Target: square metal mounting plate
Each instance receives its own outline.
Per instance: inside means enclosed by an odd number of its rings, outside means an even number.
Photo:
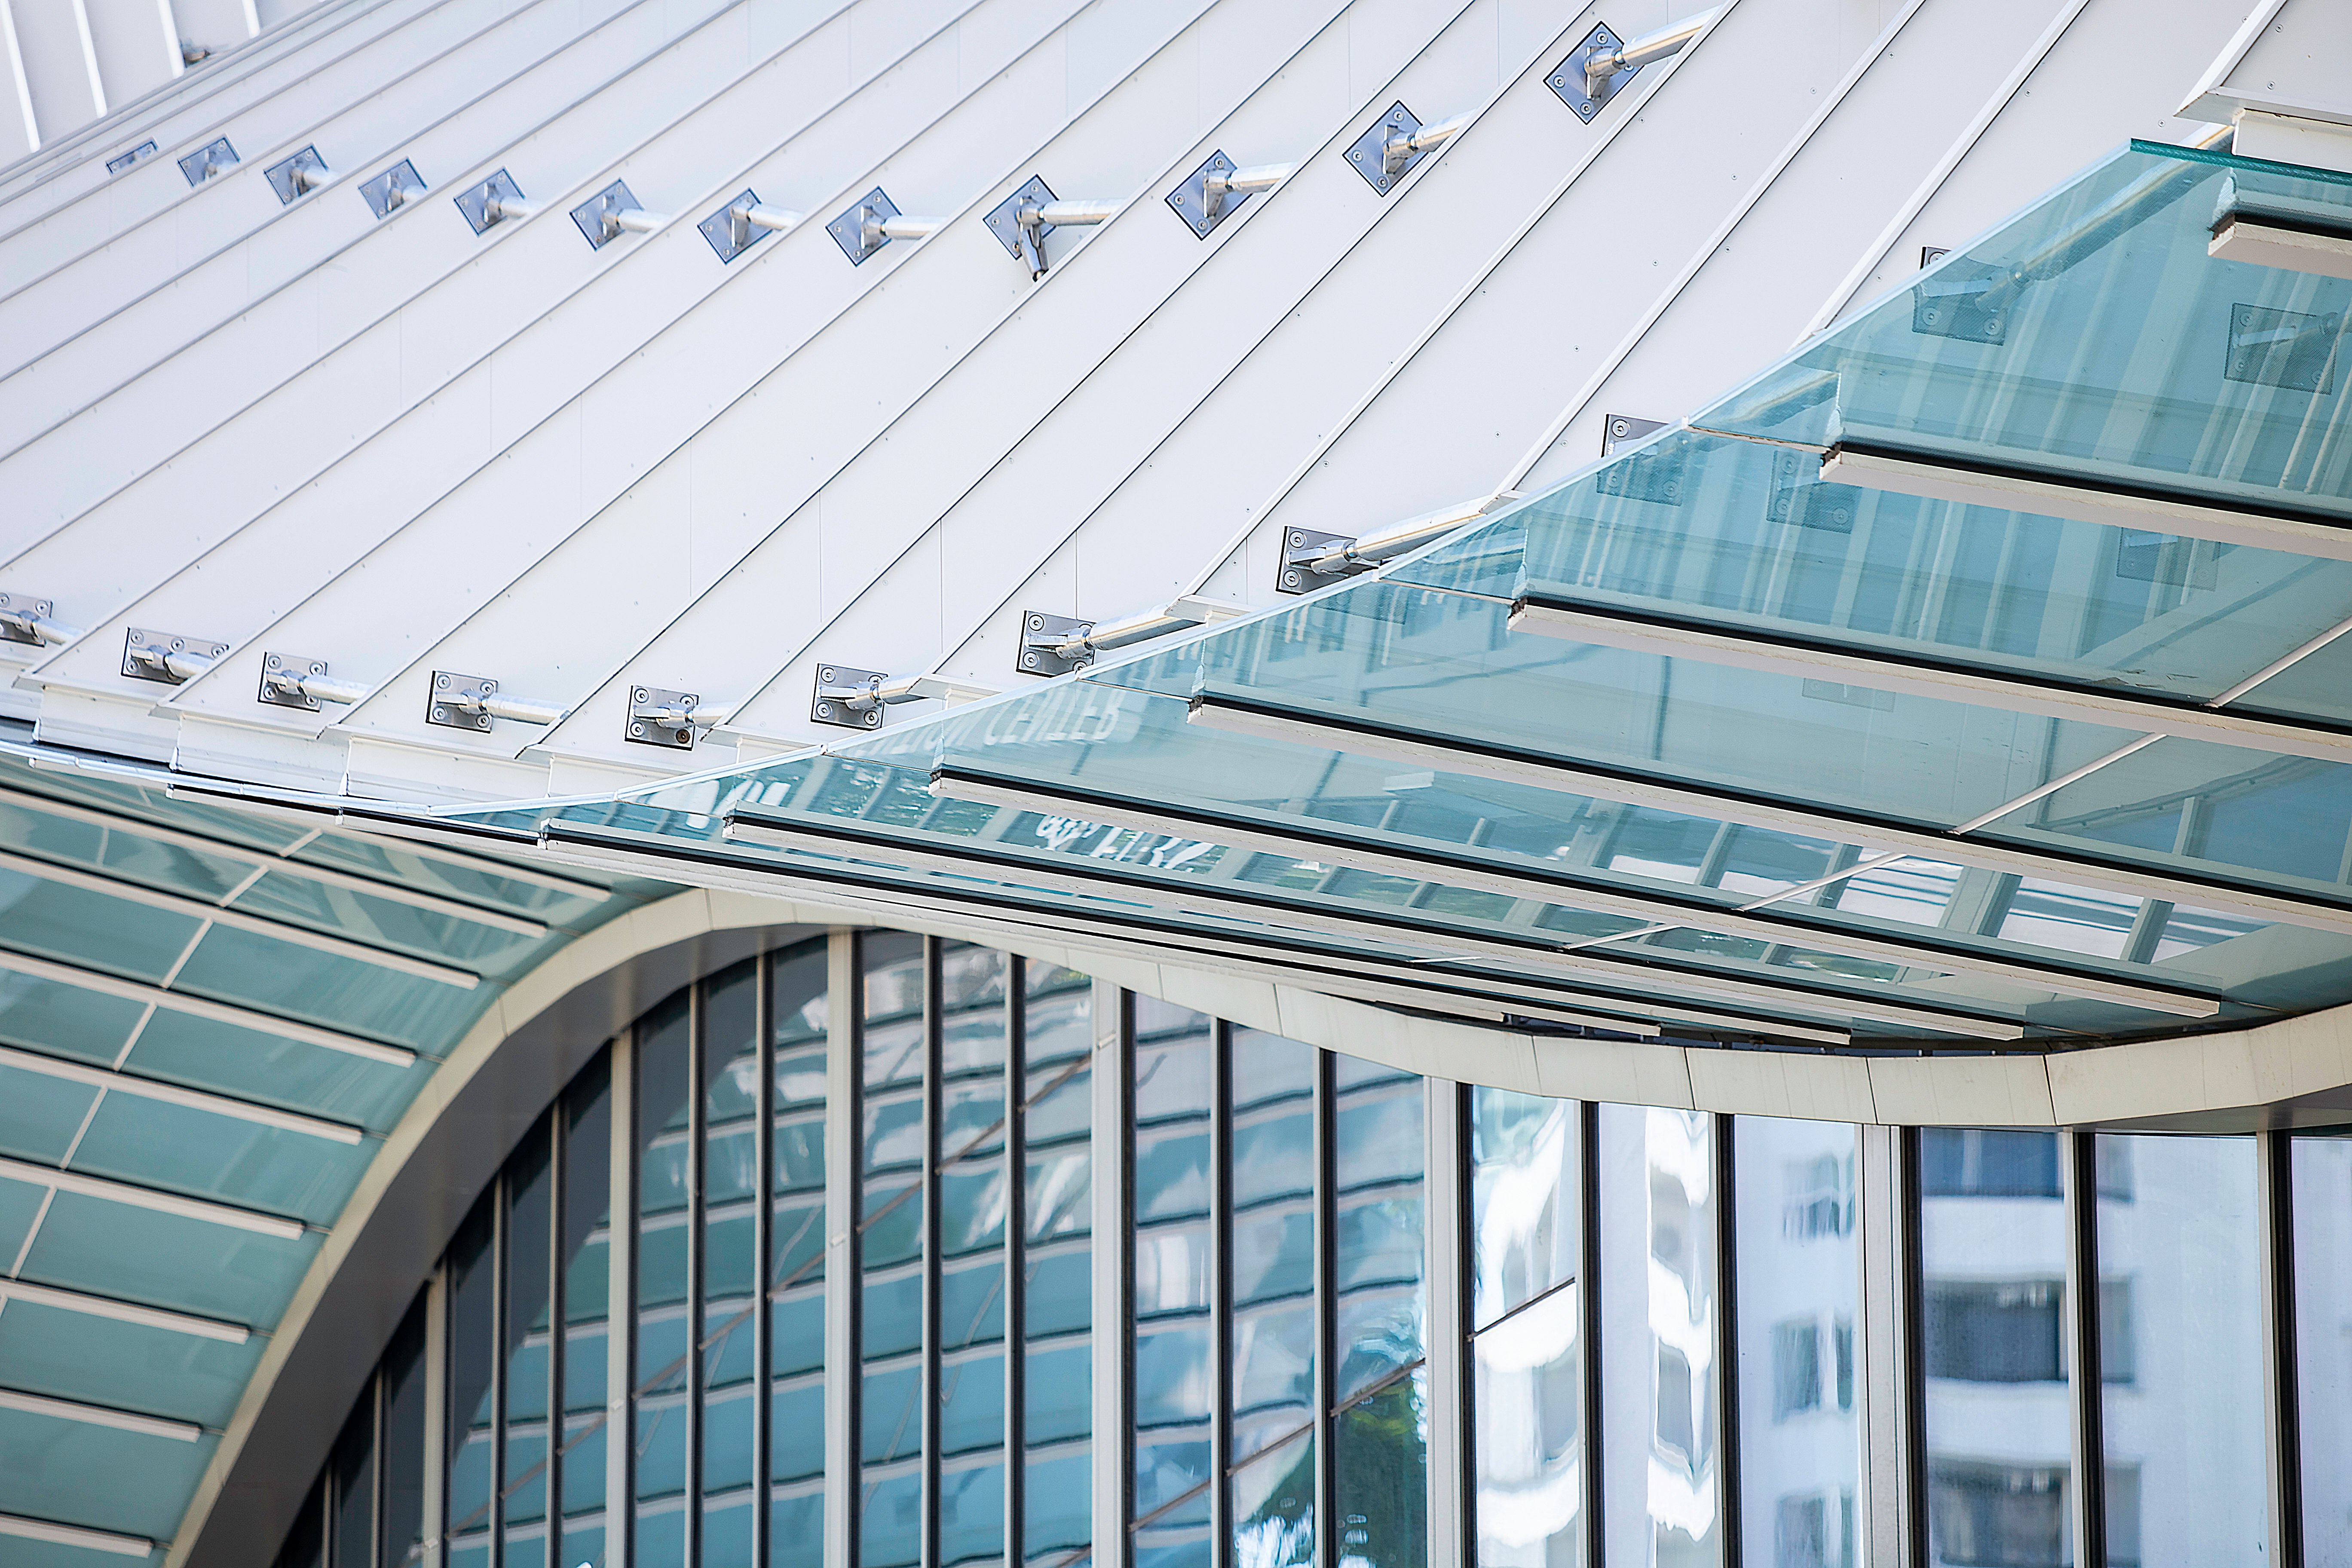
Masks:
[[[1603,106],[1619,95],[1644,68],[1639,67],[1615,73],[1602,81],[1597,93],[1588,92],[1587,61],[1596,55],[1611,52],[1622,47],[1623,42],[1604,23],[1597,26],[1580,41],[1547,79],[1547,84],[1584,122],[1591,123]]]
[[[772,231],[751,224],[742,215],[760,204],[755,191],[748,187],[697,226],[722,263],[730,263]]]
[[[273,685],[271,677],[282,670],[291,670],[299,677],[323,676],[329,665],[323,660],[265,652],[263,671],[260,677],[257,696],[259,701],[273,706],[314,712],[320,710],[320,700]]]
[[[488,204],[493,200],[523,200],[522,193],[505,169],[501,169],[476,186],[452,198],[478,236],[502,219],[488,215]]]
[[[1995,268],[1972,269],[1958,263],[1941,268],[1913,287],[1912,332],[1996,345],[2005,343],[2009,304],[2014,303],[2015,289],[1999,288],[2004,275]]]
[[[886,673],[835,665],[821,665],[816,671],[810,719],[814,723],[858,730],[879,729],[883,718],[879,705],[859,709],[848,707],[845,700],[875,691],[887,677]]]
[[[656,715],[679,707],[690,711],[700,704],[700,694],[635,685],[631,688],[625,739],[631,742],[662,747],[672,750],[692,751],[697,742],[692,724],[681,724]]]
[[[593,249],[599,249],[624,232],[612,218],[613,215],[641,208],[641,205],[629,190],[625,181],[617,180],[570,211],[570,216]]]
[[[1318,574],[1307,570],[1309,563],[1337,548],[1353,543],[1354,537],[1291,527],[1284,531],[1282,562],[1277,579],[1277,591],[1287,594],[1301,594],[1339,579],[1345,574]]]
[[[492,679],[437,670],[433,672],[425,718],[428,724],[477,731],[488,731],[492,726],[492,717],[487,712],[475,712],[455,706],[446,700],[449,693],[461,690],[478,690],[487,695],[497,691],[499,683]]]
[[[217,660],[228,651],[229,644],[132,626],[127,630],[121,672],[127,678],[174,685],[183,684],[183,679],[169,672],[163,663],[163,656],[168,653],[186,653],[209,661]],[[152,663],[133,658],[138,651],[150,651],[155,656]]]
[[[1410,135],[1420,131],[1423,123],[1399,100],[1349,148],[1347,162],[1381,196],[1386,196],[1431,150],[1411,153],[1392,174],[1387,169],[1383,151],[1389,140],[1400,134]]]
[[[983,224],[1015,260],[1024,259],[1024,236],[1018,222],[1018,212],[1024,204],[1042,207],[1056,199],[1054,193],[1039,176],[1032,176],[987,214]],[[1054,226],[1041,223],[1034,232],[1038,264],[1044,262],[1044,240],[1054,229]]]
[[[373,216],[380,220],[396,210],[412,203],[425,192],[425,184],[410,161],[404,160],[363,183],[360,188],[361,194]]]
[[[890,241],[887,237],[877,233],[868,244],[865,234],[866,216],[869,212],[878,220],[899,216],[899,210],[879,185],[876,187],[852,206],[827,224],[826,230],[854,266],[861,264]]]
[[[54,601],[0,592],[0,611],[45,620],[54,613]],[[29,645],[37,647],[43,646],[38,635],[10,621],[0,620],[0,640]]]
[[[307,146],[296,153],[267,168],[264,174],[283,205],[289,205],[307,191],[296,182],[297,171],[312,170],[325,172],[328,166],[314,146]]]
[[[1093,631],[1096,622],[1034,611],[1024,611],[1017,668],[1020,673],[1035,676],[1057,676],[1088,667],[1095,658],[1090,650],[1074,658],[1057,652],[1060,646],[1074,637],[1081,637]]]
[[[121,174],[154,155],[159,151],[156,142],[150,139],[107,161],[106,167],[110,174]]]
[[[1227,192],[1214,213],[1208,211],[1205,180],[1210,174],[1231,174],[1237,165],[1221,150],[1215,152],[1165,198],[1171,209],[1184,221],[1197,237],[1205,239],[1214,228],[1249,199],[1254,192]]]
[[[1612,414],[1605,416],[1602,428],[1601,455],[1604,458],[1612,456],[1620,449],[1633,445],[1656,431],[1665,427],[1667,422],[1628,416]]]
[[[201,184],[223,169],[236,166],[239,159],[228,139],[222,136],[178,160],[178,164],[191,187]]]

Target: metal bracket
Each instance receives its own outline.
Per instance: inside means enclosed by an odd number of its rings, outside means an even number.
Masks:
[[[1623,42],[1603,23],[1586,35],[1547,79],[1547,84],[1582,121],[1590,124],[1603,107],[1622,90],[1643,68],[1637,66],[1607,76],[1594,88],[1587,70],[1587,63],[1595,57],[1612,53],[1623,47]]]
[[[506,215],[495,208],[494,204],[523,200],[522,193],[505,169],[500,169],[480,184],[452,198],[478,236],[494,225],[505,220]]]
[[[1614,455],[1620,447],[1631,446],[1666,426],[1668,422],[1619,415],[1609,415],[1604,417],[1601,454],[1604,458]]]
[[[642,211],[642,205],[630,191],[625,181],[616,180],[587,201],[571,210],[570,216],[593,249],[600,249],[625,232],[619,216],[623,212]]]
[[[813,723],[857,730],[878,729],[883,720],[878,692],[888,674],[827,664],[817,668],[810,716]]]
[[[1955,266],[1942,270],[1913,287],[1913,332],[1997,345],[2005,342],[2009,313],[2008,305],[2015,302],[2017,289],[2002,286],[2007,274],[1992,268],[1971,272]]]
[[[1297,595],[1318,586],[1325,580],[1336,580],[1337,575],[1311,571],[1312,562],[1354,542],[1354,537],[1291,527],[1284,531],[1282,562],[1277,582],[1278,591]]]
[[[1024,674],[1055,677],[1088,667],[1095,658],[1090,648],[1073,658],[1059,651],[1071,639],[1083,637],[1095,630],[1096,621],[1026,610],[1023,618],[1017,668]]]
[[[373,216],[380,220],[395,211],[409,205],[425,194],[426,184],[409,161],[404,160],[362,184],[359,191]]]
[[[751,224],[747,214],[760,204],[755,192],[747,187],[719,211],[701,221],[697,226],[722,263],[730,263],[773,231]]]
[[[1951,252],[1951,247],[1922,246],[1920,252],[1919,267],[1922,271]]]
[[[471,691],[486,696],[496,693],[499,684],[493,679],[437,670],[433,672],[431,693],[428,699],[426,721],[429,724],[481,732],[492,729],[493,718],[488,711],[469,710],[450,700],[457,693]]]
[[[106,168],[109,174],[119,174],[154,155],[159,151],[156,142],[150,139],[107,161]]]
[[[850,208],[827,224],[827,231],[854,266],[860,265],[890,241],[880,226],[885,220],[900,216],[898,208],[878,185]]]
[[[279,682],[325,675],[329,667],[324,660],[266,653],[257,699],[265,704],[313,712],[320,711],[321,703],[294,684]]]
[[[2342,317],[2339,313],[2310,314],[2236,302],[2231,307],[2222,376],[2227,380],[2326,395],[2333,392]]]
[[[1388,150],[1391,142],[1400,137],[1409,138],[1421,130],[1423,124],[1399,100],[1350,146],[1347,154],[1348,163],[1381,195],[1385,197],[1432,149],[1407,152],[1400,158],[1391,158]]]
[[[221,136],[193,153],[179,159],[178,165],[191,187],[206,182],[222,170],[236,166],[240,160],[227,138]]]
[[[700,705],[701,697],[697,693],[633,685],[630,694],[625,739],[631,742],[690,751],[696,746],[697,734],[690,719],[683,718]]]
[[[10,618],[0,618],[0,640],[40,647],[47,645],[32,627],[31,622],[48,619],[54,614],[54,601],[47,599],[36,599],[26,595],[0,593],[0,614]]]
[[[230,644],[135,627],[127,630],[121,673],[127,678],[173,685],[183,684],[191,675],[171,668],[173,655],[209,665],[226,654]]]
[[[307,146],[296,153],[266,169],[265,176],[283,205],[289,205],[300,196],[324,184],[331,173],[314,146]],[[316,174],[319,178],[307,180],[302,177],[307,174]]]
[[[1042,277],[1048,268],[1044,242],[1055,226],[1043,222],[1034,214],[1057,198],[1041,177],[1032,176],[989,213],[982,221],[1013,258],[1028,265],[1033,280]]]
[[[1254,192],[1222,192],[1212,197],[1206,185],[1210,174],[1231,175],[1238,165],[1220,149],[1164,198],[1171,207],[1199,238],[1205,239],[1227,216],[1239,208]]]

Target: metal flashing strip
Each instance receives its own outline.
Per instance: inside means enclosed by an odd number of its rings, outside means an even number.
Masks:
[[[156,1543],[151,1540],[6,1513],[0,1513],[0,1536],[145,1559],[152,1556]]]
[[[1822,452],[1821,481],[1931,500],[2064,518],[2104,526],[2142,531],[2341,561],[2352,561],[2352,520],[2230,504],[2222,500],[2019,468],[2011,468],[1872,445],[1839,443]]]
[[[2173,700],[2114,686],[2094,688],[2045,679],[2023,671],[2005,675],[1883,651],[1801,640],[1763,629],[1671,620],[1613,605],[1570,599],[1531,588],[1513,608],[1509,629],[1666,658],[1685,658],[1803,679],[1828,679],[1886,692],[1984,705],[2054,719],[2118,724],[2189,739],[2248,747],[2337,763],[2352,762],[2352,732],[2225,710],[2212,703]],[[2352,627],[2348,622],[2331,632],[2326,641]]]
[[[210,1000],[51,960],[0,950],[0,970],[147,1004],[163,1009],[272,1035],[404,1068],[415,1061],[417,1054],[410,1049],[282,1017],[244,1006]]]
[[[359,1126],[279,1110],[226,1095],[184,1088],[108,1068],[0,1046],[0,1066],[150,1100],[348,1145],[359,1145],[366,1135]]]
[[[14,1300],[239,1345],[254,1336],[253,1331],[242,1324],[122,1301],[94,1294],[11,1279],[0,1279],[0,1301]]]
[[[1654,962],[1591,957],[1537,940],[1380,919],[1369,910],[1328,910],[1276,896],[1243,896],[1232,883],[1192,888],[1127,880],[1079,860],[1057,866],[977,843],[955,849],[929,848],[849,824],[835,827],[739,814],[730,820],[730,835],[769,847],[831,856],[872,858],[922,873],[969,877],[982,866],[1011,880],[1068,894],[1126,901],[1172,913],[1194,912],[1325,934],[1341,941],[1368,941],[1430,950],[1433,958],[1395,957],[1399,963],[1465,962],[1566,972],[1595,983],[1699,996],[1721,1004],[1755,1005],[1831,1021],[1857,1018],[1979,1038],[2019,1039],[2024,1029],[2016,1023],[1854,995],[1676,968]]]
[[[1471,1016],[1486,1016],[1498,997],[1517,1004],[1508,1011],[1634,1036],[1663,1034],[1651,1019],[1666,1017],[1693,1027],[1833,1047],[1851,1043],[1850,1031],[1596,993],[1528,979],[1500,978],[1421,967],[1388,968],[1357,951],[1340,954],[1271,934],[1241,935],[1189,928],[1166,930],[1147,919],[1087,910],[1041,908],[1002,887],[910,885],[873,866],[756,865],[740,857],[683,849],[675,844],[565,824],[550,825],[549,851],[571,865],[634,875],[656,875],[713,889],[775,896],[798,891],[845,910],[872,911],[884,920],[941,918],[1015,939],[1045,931],[1077,935],[1108,951],[1194,968],[1219,967],[1271,984],[1319,985],[1337,993],[1361,973],[1429,999],[1411,1005],[1448,1012],[1443,998],[1471,1002]],[[1561,1013],[1559,1003],[1633,1012],[1635,1018],[1596,1013]]]
[[[0,849],[0,870],[12,871],[224,926],[464,989],[476,988],[480,977],[472,972],[386,950],[346,937],[296,925],[218,904]]]
[[[0,1177],[64,1192],[291,1241],[302,1238],[308,1228],[302,1222],[212,1201],[188,1197],[109,1178],[97,1177],[0,1156]]]
[[[1823,806],[1802,806],[1680,780],[1650,780],[1572,762],[1482,748],[1465,738],[1431,736],[1219,693],[1192,700],[1189,721],[1228,732],[1334,751],[1433,770],[1680,813],[1803,836],[1874,846],[1986,869],[2050,879],[2147,899],[2184,901],[2233,914],[2352,935],[2352,910],[2201,879],[2176,868],[2134,868],[2117,863],[1960,836],[1984,820],[1940,831],[1886,822]],[[2031,802],[2027,797],[2003,805],[1998,816]]]
[[[1237,849],[1349,866],[1364,871],[1549,903],[1570,904],[1604,913],[1929,969],[1966,973],[2189,1017],[2210,1017],[2220,1011],[2217,1000],[2181,990],[2104,977],[2075,970],[1916,942],[1901,942],[1839,928],[1748,914],[1739,909],[1643,894],[1632,889],[1518,871],[1502,865],[1371,845],[1339,831],[1346,825],[1326,819],[1254,823],[1218,813],[1158,804],[1133,803],[943,765],[934,772],[933,793],[943,797],[1058,815],[1176,837],[1197,837]]]
[[[7,1409],[146,1436],[193,1443],[202,1439],[205,1428],[196,1425],[0,1387],[0,1409]]]
[[[124,832],[220,858],[234,859],[293,877],[524,936],[543,937],[551,930],[545,921],[306,861],[295,860],[268,848],[172,827],[132,816],[89,807],[35,792],[0,785],[0,803],[14,804],[70,820]],[[529,882],[536,879],[525,872],[517,879]],[[436,857],[446,858],[450,852],[439,851]]]

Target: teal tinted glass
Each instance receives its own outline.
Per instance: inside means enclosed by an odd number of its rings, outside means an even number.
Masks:
[[[323,1224],[331,1224],[380,1145],[373,1140],[346,1143],[117,1091],[99,1105],[73,1153],[72,1167]]]
[[[220,1439],[208,1432],[191,1443],[10,1409],[0,1409],[0,1512],[40,1518],[42,1512],[79,1519],[102,1519],[116,1531],[139,1532],[152,1539],[168,1540]],[[147,1483],[134,1491],[121,1486],[125,1476],[137,1476]]]
[[[0,1363],[9,1367],[9,1386],[22,1391],[110,1405],[218,1427],[226,1426],[267,1342],[256,1336],[240,1344],[70,1310],[33,1300],[13,1298],[0,1313]]]

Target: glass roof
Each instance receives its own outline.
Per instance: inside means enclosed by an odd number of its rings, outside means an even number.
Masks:
[[[674,859],[678,874],[950,910],[1455,1013],[1731,1042],[1930,1048],[2044,1048],[2217,1026],[2352,1000],[2352,551],[2326,535],[2352,511],[2338,348],[2352,284],[2210,255],[2233,214],[2352,234],[2352,177],[2134,142],[1680,426],[1369,576],[1052,681],[778,762],[501,818],[557,838]],[[1951,479],[1971,500],[1823,481],[1824,461],[1862,451]],[[2083,515],[2064,518],[1981,504],[1983,485],[2026,479]],[[2287,521],[2271,549],[2201,518]],[[2119,503],[2146,512],[2147,530],[2100,521]]]

